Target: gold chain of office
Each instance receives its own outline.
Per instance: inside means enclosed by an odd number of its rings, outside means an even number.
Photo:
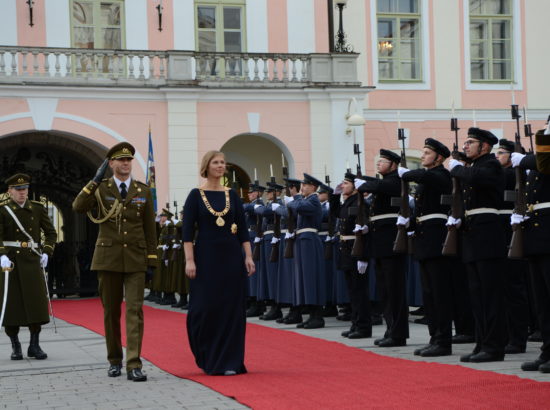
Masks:
[[[217,216],[216,224],[221,227],[225,225],[225,221],[222,217],[226,215],[229,211],[230,207],[230,201],[229,190],[225,189],[225,206],[224,210],[220,211],[215,211],[210,204],[205,194],[204,190],[199,189],[201,197],[207,209],[212,215]]]

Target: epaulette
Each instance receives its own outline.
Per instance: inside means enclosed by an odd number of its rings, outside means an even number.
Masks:
[[[10,198],[6,199],[0,201],[0,206],[2,206],[6,204],[10,201]]]
[[[149,185],[145,183],[138,180],[135,180],[135,182],[143,187],[148,188],[149,188]]]
[[[32,203],[39,205],[44,206],[44,204],[42,202],[34,200],[31,200]]]

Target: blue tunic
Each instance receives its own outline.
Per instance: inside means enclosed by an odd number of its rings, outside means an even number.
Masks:
[[[244,209],[246,220],[247,231],[249,232],[249,239],[251,243],[252,253],[255,247],[254,240],[256,236],[256,230],[249,229],[256,226],[256,215],[254,211],[254,205],[258,204],[263,205],[262,199],[257,199],[247,204],[244,204]],[[253,297],[257,297],[258,293],[258,281],[259,271],[258,266],[256,266],[257,270],[255,275],[248,277],[248,296]]]
[[[261,259],[257,267],[259,267],[258,284],[258,300],[276,300],[278,273],[278,262],[269,262],[272,246],[271,241],[273,237],[273,233],[267,233],[265,232],[273,231],[275,215],[272,209],[272,202],[270,202],[266,205],[261,205],[255,208],[255,213],[262,217],[263,230],[264,234],[262,241],[259,245],[262,247],[261,252]]]
[[[208,211],[202,200],[198,189],[192,189],[184,205],[183,242],[192,242],[197,231],[194,247],[194,253],[196,268],[196,278],[190,281],[190,297],[187,321],[187,329],[190,346],[198,366],[208,374],[222,374],[230,369],[242,374],[246,372],[244,361],[246,318],[246,298],[247,276],[241,244],[249,240],[242,203],[235,191],[230,191],[230,211],[223,218],[226,224],[220,228],[216,223],[217,218]],[[205,191],[205,195],[214,210],[221,211],[225,206],[225,193],[218,191]],[[233,234],[230,229],[234,222],[237,226],[237,233]]]
[[[295,278],[296,300],[296,305],[314,305],[321,306],[325,305],[327,298],[326,274],[324,262],[324,256],[322,243],[317,232],[304,232],[296,235],[295,248]],[[321,205],[317,195],[313,194],[303,198],[298,195],[287,206],[297,213],[297,231],[307,228],[311,228],[319,230],[321,226],[322,214]]]
[[[326,280],[327,298],[326,304],[331,304],[335,303],[334,294],[334,284],[333,286],[335,269],[334,264],[334,255],[330,255],[333,256],[329,259],[324,259]],[[324,233],[328,230],[329,216],[329,203],[330,202],[326,201],[321,204],[322,210],[322,229]],[[328,235],[324,234],[319,235],[323,245],[323,254],[325,251],[325,247],[328,245],[325,242]],[[332,246],[332,242],[328,246]],[[331,254],[333,253],[331,250]]]
[[[279,250],[279,263],[278,268],[276,298],[277,303],[286,304],[291,304],[295,305],[295,301],[294,262],[294,258],[284,258],[284,252],[286,245],[285,233],[282,232]],[[287,207],[283,205],[274,211],[281,216],[281,230],[286,232],[286,219],[288,215]]]

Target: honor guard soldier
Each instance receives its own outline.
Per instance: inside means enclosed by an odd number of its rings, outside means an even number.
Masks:
[[[504,288],[505,312],[508,340],[505,350],[505,354],[512,354],[525,353],[528,335],[529,310],[527,281],[528,277],[528,262],[523,259],[509,259],[504,266]],[[503,168],[505,179],[505,191],[511,192],[515,190],[516,181],[515,172],[511,162],[511,154],[515,148],[514,142],[505,139],[501,139],[495,156]],[[499,211],[499,216],[506,234],[506,252],[512,237],[512,229],[510,223],[510,218],[513,212],[514,201],[506,201],[506,196],[502,207]]]
[[[414,257],[418,260],[420,267],[423,299],[430,337],[429,343],[425,346],[415,350],[413,354],[425,357],[443,356],[452,354],[452,327],[453,303],[452,260],[448,257],[442,255],[442,248],[448,231],[446,225],[449,206],[441,204],[441,195],[450,195],[452,187],[450,172],[441,165],[450,155],[449,149],[440,142],[432,138],[426,138],[421,158],[422,169],[410,170],[399,166],[398,173],[404,181],[417,183],[415,199],[415,218],[412,224]]]
[[[322,207],[322,216],[321,231],[318,233],[323,244],[327,286],[327,299],[323,313],[324,317],[335,317],[339,314],[335,304],[334,291],[335,269],[332,254],[334,230],[335,223],[330,214],[330,196],[333,191],[331,187],[325,184],[321,184],[318,191],[318,197]]]
[[[324,263],[323,245],[318,233],[321,226],[322,208],[316,192],[321,182],[305,172],[301,187],[301,196],[285,197],[288,206],[297,216],[295,250],[295,257],[296,305],[308,307],[310,315],[308,320],[296,326],[300,328],[311,329],[324,327],[323,307],[327,299]]]
[[[185,274],[185,257],[182,245],[183,210],[180,210],[179,219],[174,220],[174,225],[176,229],[176,238],[173,247],[173,259],[176,278],[176,292],[180,294],[180,299],[177,304],[171,306],[175,308],[187,309],[188,299],[188,287],[189,289],[188,279]]]
[[[160,270],[162,273],[161,287],[163,294],[162,298],[158,303],[161,305],[169,305],[176,304],[175,294],[176,286],[176,275],[174,269],[174,258],[173,260],[174,250],[173,245],[175,244],[176,236],[176,229],[172,221],[174,214],[167,209],[163,209],[163,216],[167,217],[161,230],[160,239],[162,243],[162,257],[160,263]]]
[[[406,297],[406,281],[407,255],[394,253],[393,247],[397,232],[396,225],[399,207],[392,204],[392,197],[399,197],[401,193],[401,182],[397,170],[401,159],[399,155],[386,149],[381,149],[377,167],[378,173],[382,175],[382,179],[363,177],[368,180],[356,179],[355,185],[359,193],[372,193],[372,202],[369,210],[371,249],[372,257],[375,258],[376,279],[377,285],[381,292],[381,298],[384,304],[384,312],[387,328],[383,338],[375,340],[375,344],[382,347],[404,346],[409,335],[408,318],[408,307]]]
[[[544,174],[550,174],[550,123],[547,123],[547,129],[539,131],[536,135],[536,154],[537,170]]]
[[[526,188],[527,206],[527,214],[524,216],[513,214],[511,223],[521,223],[523,228],[523,247],[524,255],[528,260],[535,298],[538,322],[541,330],[542,340],[541,352],[538,358],[532,361],[523,363],[521,367],[523,371],[539,371],[545,373],[550,373],[550,245],[550,174],[539,172],[540,163],[539,150],[535,155],[524,155],[520,153],[512,153],[512,163],[514,167],[519,166],[530,171],[528,175]],[[541,130],[536,133],[537,151],[542,144],[550,145],[550,136],[544,134],[545,130]]]
[[[143,312],[142,308],[146,276],[152,276],[153,269],[157,267],[155,214],[152,192],[147,185],[132,178],[131,173],[135,149],[131,144],[124,142],[116,145],[108,151],[107,158],[99,168],[94,178],[82,190],[73,202],[73,209],[78,212],[87,212],[91,220],[99,225],[99,231],[92,262],[92,269],[98,272],[99,291],[104,311],[104,321],[108,358],[110,365],[108,377],[116,377],[121,375],[123,355],[120,331],[121,305],[124,297],[126,302],[127,378],[134,381],[145,381],[148,377],[141,371],[142,363],[140,357],[143,334]],[[114,175],[107,179],[103,179],[107,167],[111,168]],[[99,211],[98,217],[94,217],[91,212],[96,207]]]
[[[467,268],[471,302],[475,321],[475,334],[476,344],[473,352],[459,358],[463,362],[486,362],[503,360],[506,341],[506,332],[503,299],[503,283],[502,276],[504,260],[506,254],[505,233],[499,218],[498,211],[502,206],[504,195],[504,174],[501,166],[490,150],[499,141],[491,132],[477,128],[470,128],[464,146],[465,155],[473,162],[466,168],[459,160],[451,159],[449,165],[451,175],[458,178],[462,183],[465,214],[465,221],[457,220],[447,221],[459,225],[463,222],[462,233],[462,258]]]
[[[368,262],[368,246],[367,234],[362,232],[363,228],[358,223],[358,213],[362,210],[357,206],[358,194],[354,185],[356,175],[348,172],[345,176],[343,182],[338,185],[330,198],[330,211],[334,219],[338,218],[340,234],[339,243],[340,254],[338,267],[343,273],[347,282],[349,295],[351,303],[351,329],[342,332],[342,336],[352,339],[368,338],[372,336],[372,325],[369,292],[369,280],[367,272]],[[352,256],[352,250],[356,237],[356,233],[360,230],[365,237],[362,257]],[[343,194],[346,198],[342,204],[339,198]],[[368,212],[364,206],[364,219],[366,220]],[[362,194],[359,200],[364,201]]]
[[[3,325],[12,345],[11,360],[21,360],[23,356],[18,336],[20,326],[28,326],[30,333],[30,344],[27,351],[27,356],[40,360],[47,358],[47,354],[39,347],[39,335],[42,325],[49,322],[47,283],[44,270],[48,263],[48,258],[52,256],[57,236],[56,231],[49,218],[45,207],[39,202],[28,200],[30,177],[24,174],[16,174],[6,180],[10,199],[0,204],[0,262],[1,266],[0,287],[1,306],[5,306],[0,315],[0,325]],[[41,244],[41,232],[45,240]],[[7,281],[8,286],[4,287]]]

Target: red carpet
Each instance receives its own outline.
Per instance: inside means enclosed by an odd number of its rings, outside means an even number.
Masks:
[[[247,330],[246,366],[250,372],[245,375],[229,377],[204,375],[196,366],[188,345],[185,327],[186,316],[176,312],[144,307],[145,327],[142,356],[169,373],[198,382],[255,409],[364,409],[368,408],[421,409],[433,408],[444,409],[542,409],[550,407],[550,384],[521,379],[517,377],[470,369],[459,366],[417,362],[386,357],[340,344],[249,323]],[[84,327],[103,335],[102,309],[98,299],[73,301],[55,301],[56,317]]]

